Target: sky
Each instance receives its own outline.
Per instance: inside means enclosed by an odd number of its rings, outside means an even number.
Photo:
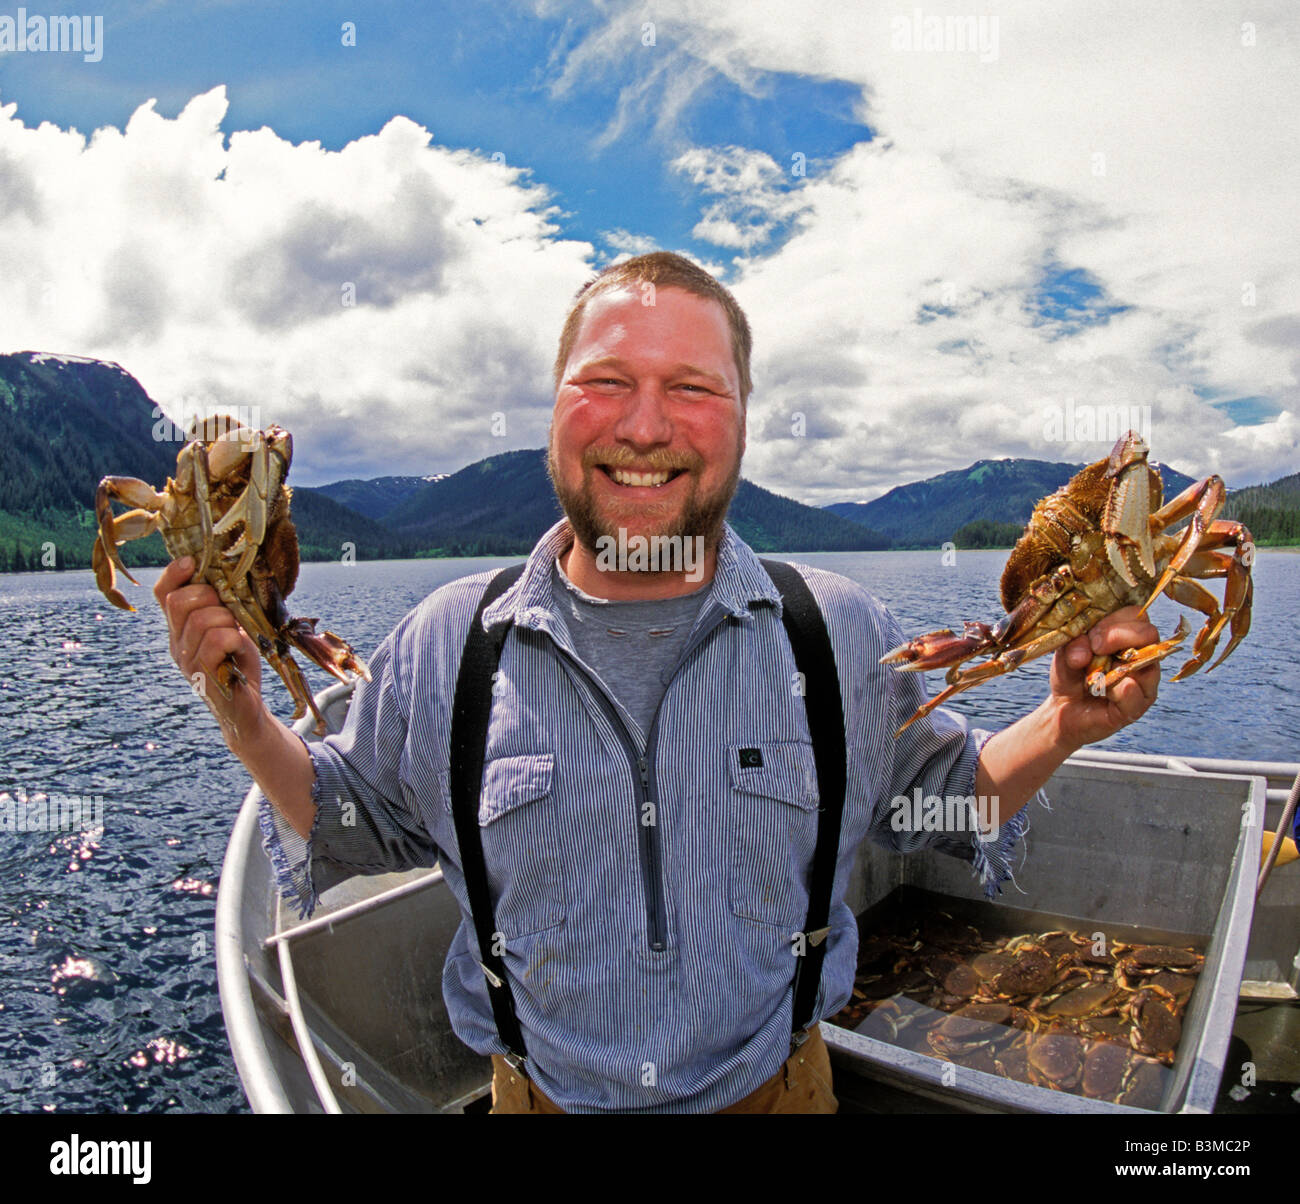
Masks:
[[[496,452],[544,445],[553,399],[549,369],[568,300],[590,273],[619,257],[657,248],[683,252],[717,273],[747,310],[756,338],[745,477],[809,504],[870,500],[897,485],[1000,456],[1083,462],[1107,455],[1117,427],[1138,426],[1157,461],[1240,488],[1300,470],[1300,18],[1292,0],[1042,3],[620,2],[357,3],[219,0],[10,5],[0,0],[0,351],[37,350],[118,361],[170,415],[241,406],[294,432],[294,482],[451,471]],[[54,14],[83,16],[81,49],[34,50]]]

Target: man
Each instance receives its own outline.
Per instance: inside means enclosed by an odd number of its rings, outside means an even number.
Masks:
[[[560,342],[548,466],[567,517],[541,539],[518,582],[483,613],[485,627],[508,623],[485,749],[479,821],[503,956],[526,1046],[525,1072],[496,1061],[496,1111],[833,1111],[828,1057],[817,1034],[791,1052],[792,936],[804,924],[819,799],[808,724],[772,580],[723,520],[739,477],[749,385],[749,325],[728,292],[690,261],[657,252],[609,269],[580,292]],[[183,585],[192,567],[181,561],[155,587],[172,631],[172,654],[187,679],[233,656],[250,684],[230,700],[205,692],[228,741],[270,799],[262,824],[282,888],[309,912],[321,890],[348,875],[440,863],[464,911],[468,909],[449,797],[449,723],[461,648],[489,575],[448,584],[407,616],[371,659],[373,682],[358,689],[344,734],[307,747],[261,705],[258,653],[206,585]],[[857,948],[854,918],[842,899],[859,844],[868,836],[901,849],[932,846],[969,860],[990,885],[1005,879],[1026,803],[1070,752],[1135,720],[1155,699],[1158,665],[1117,686],[1109,700],[1089,697],[1082,683],[1090,655],[1155,641],[1155,629],[1132,610],[1117,614],[1055,655],[1048,700],[1010,728],[990,737],[943,709],[894,734],[925,696],[919,676],[893,674],[878,663],[903,633],[876,599],[837,574],[803,570],[830,632],[844,705],[849,777],[817,1015],[832,1015],[849,997]],[[478,1052],[502,1054],[471,925],[462,924],[444,967],[444,993],[457,1034]],[[1001,836],[893,831],[889,800],[918,786],[927,794],[997,797]],[[680,550],[676,562],[636,565],[607,553],[655,536]]]

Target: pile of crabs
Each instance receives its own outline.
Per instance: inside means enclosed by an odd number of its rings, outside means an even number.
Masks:
[[[837,1025],[966,1067],[1094,1099],[1151,1109],[1158,1108],[1181,1033],[1181,1019],[1205,959],[1192,948],[1130,944],[1095,934],[1055,931],[988,941],[977,929],[938,910],[923,918],[863,937],[852,1001],[830,1021]]]

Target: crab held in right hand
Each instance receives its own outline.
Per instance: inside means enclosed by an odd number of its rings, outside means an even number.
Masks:
[[[345,641],[329,632],[315,632],[316,619],[291,618],[284,601],[296,585],[299,563],[297,536],[290,515],[290,491],[284,484],[293,453],[290,433],[275,425],[262,432],[218,416],[193,425],[189,440],[178,454],[176,475],[159,492],[136,478],[105,476],[97,489],[96,508],[99,530],[92,557],[98,586],[115,607],[135,609],[115,585],[117,570],[134,582],[116,550],[123,543],[159,531],[172,558],[193,557],[196,567],[191,581],[211,585],[224,605],[283,680],[295,704],[294,720],[311,710],[323,735],[325,724],[289,647],[296,647],[342,682],[353,672],[369,679],[367,668]],[[231,655],[217,667],[212,679],[225,699],[245,679]],[[113,500],[137,507],[117,517],[112,512]]]

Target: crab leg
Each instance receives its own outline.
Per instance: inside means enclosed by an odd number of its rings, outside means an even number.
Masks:
[[[1023,647],[1008,649],[988,661],[959,672],[955,681],[951,672],[948,679],[954,683],[919,708],[895,733],[897,737],[917,720],[927,715],[955,695],[995,677],[1015,670],[1028,660],[1033,659],[1068,643],[1074,636],[1069,630],[1056,630],[1048,633]]]
[[[95,546],[101,548],[107,561],[107,574],[96,569],[96,580],[102,582],[107,575],[109,589],[113,589],[114,569],[134,585],[140,584],[129,572],[117,551],[118,544],[140,537],[135,534],[123,534],[122,519],[135,515],[135,510],[117,520],[113,516],[113,501],[124,502],[129,506],[135,506],[147,514],[157,514],[166,502],[166,494],[156,493],[152,486],[136,477],[104,477],[95,491],[95,516],[99,523],[99,539]],[[120,603],[109,593],[109,601],[123,610],[136,610],[119,592]],[[148,534],[148,530],[142,530],[141,534]]]
[[[256,642],[262,654],[277,672],[295,703],[294,719],[301,718],[309,708],[323,731],[324,722],[299,667],[288,652],[287,646],[258,607],[248,607],[228,586],[218,590],[223,602],[232,612],[242,627]]]
[[[111,558],[104,552],[105,544],[102,536],[95,541],[92,554],[92,563],[96,576],[96,582],[101,591],[115,606],[132,612],[136,609],[117,588],[115,582],[114,563],[121,564],[120,558],[115,555]],[[116,551],[116,546],[145,536],[160,528],[160,517],[145,510],[133,510],[110,522],[112,534],[110,546]],[[123,566],[122,571],[134,584],[139,584]]]
[[[1036,582],[1017,606],[993,628],[994,640],[1000,645],[1014,644],[1037,624],[1076,583],[1069,565],[1061,565],[1049,577]]]
[[[245,529],[231,549],[231,553],[240,552],[241,557],[232,575],[235,580],[243,580],[251,569],[265,537],[269,511],[268,494],[271,475],[269,461],[271,450],[259,431],[251,439],[249,483],[237,502],[230,508],[214,529],[215,534],[223,534],[242,521]]]
[[[211,511],[209,487],[209,465],[206,450],[202,443],[192,443],[187,450],[192,449],[187,456],[183,450],[181,455],[178,486],[187,490],[192,484],[201,533],[201,554],[192,581],[197,582],[205,580],[214,548],[214,530]]]
[[[329,631],[319,635],[315,630],[317,618],[292,618],[277,584],[273,578],[266,582],[268,597],[269,621],[275,629],[279,638],[304,652],[312,661],[342,682],[347,682],[346,670],[370,680],[368,669],[348,643]]]
[[[110,476],[102,479],[97,489],[95,507],[99,531],[92,556],[98,586],[110,601],[119,608],[131,611],[135,609],[116,587],[115,569],[134,584],[139,584],[123,563],[117,550],[120,544],[149,534],[157,528],[156,517],[167,501],[166,495],[155,491],[147,483],[136,478]],[[115,518],[112,510],[112,500],[118,500],[138,508]]]
[[[1198,633],[1193,648],[1193,655],[1171,680],[1181,680],[1195,672],[1213,655],[1218,639],[1218,630],[1216,626],[1221,617],[1218,601],[1208,589],[1188,577],[1177,577],[1166,587],[1165,594],[1174,601],[1198,611],[1207,617],[1204,625]]]
[[[1253,602],[1253,579],[1248,575],[1244,575],[1244,592],[1238,601],[1234,578],[1230,574],[1228,582],[1225,615],[1231,610],[1230,641],[1216,662],[1207,669],[1207,674],[1224,661],[1248,633],[1250,628]],[[1219,624],[1220,631],[1223,620]]]
[[[1221,477],[1213,475],[1185,490],[1169,503],[1158,510],[1151,520],[1152,530],[1161,530],[1191,512],[1191,519],[1177,550],[1146,601],[1138,611],[1143,617],[1149,607],[1200,548],[1207,529],[1214,526],[1213,520],[1224,504],[1226,490]]]
[[[1166,640],[1139,648],[1128,648],[1119,653],[1114,659],[1121,663],[1107,672],[1100,666],[1090,671],[1085,680],[1088,691],[1095,697],[1101,697],[1120,682],[1146,667],[1163,659],[1172,653],[1191,632],[1185,616],[1180,616],[1179,624],[1173,636]],[[1094,658],[1094,665],[1103,658]]]
[[[965,621],[963,636],[959,637],[950,629],[942,629],[915,638],[891,650],[881,657],[879,663],[893,665],[902,672],[915,672],[958,665],[978,654],[995,646],[992,629],[985,623]]]
[[[1172,680],[1179,680],[1197,671],[1212,654],[1223,627],[1230,623],[1231,639],[1219,658],[1206,672],[1220,665],[1247,634],[1250,628],[1253,587],[1250,571],[1254,556],[1253,536],[1242,523],[1231,520],[1218,520],[1209,525],[1197,555],[1189,559],[1187,569],[1202,576],[1226,578],[1223,612],[1212,615],[1206,625],[1207,631],[1198,636],[1195,655]],[[1235,544],[1232,556],[1216,549]]]

